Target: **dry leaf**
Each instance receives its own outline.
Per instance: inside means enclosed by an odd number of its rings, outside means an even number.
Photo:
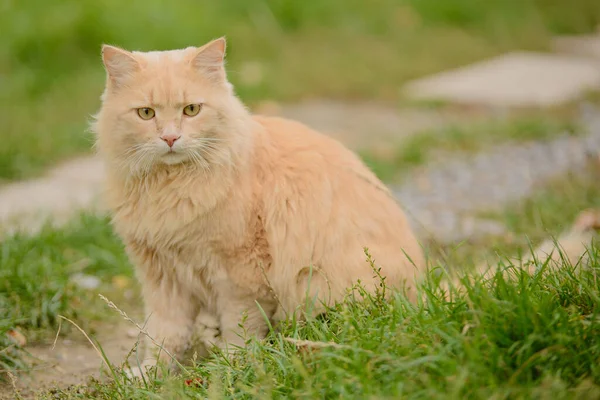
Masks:
[[[14,329],[12,329],[7,332],[7,336],[16,344],[20,347],[24,347],[27,343],[26,337],[19,331]]]

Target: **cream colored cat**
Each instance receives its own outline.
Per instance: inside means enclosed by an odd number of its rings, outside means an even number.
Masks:
[[[122,238],[142,285],[150,335],[170,353],[180,357],[189,346],[197,324],[204,333],[204,343],[244,345],[244,335],[265,336],[268,326],[258,305],[274,324],[304,305],[307,295],[317,300],[316,312],[342,298],[358,279],[370,290],[379,282],[364,255],[367,246],[390,286],[411,285],[424,266],[422,252],[399,206],[385,187],[354,154],[339,143],[299,123],[283,119],[252,116],[233,93],[224,69],[225,40],[220,38],[200,48],[158,52],[130,52],[111,46],[103,46],[103,60],[109,77],[94,127],[99,151],[107,165],[107,201],[112,210],[115,229]],[[170,356],[163,351],[159,357],[167,362]],[[244,320],[244,330],[238,326]]]

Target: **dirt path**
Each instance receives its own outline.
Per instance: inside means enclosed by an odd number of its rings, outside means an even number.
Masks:
[[[48,220],[57,225],[64,223],[83,210],[89,210],[97,208],[100,191],[104,177],[104,172],[101,161],[95,157],[83,157],[62,164],[51,170],[44,176],[37,179],[0,186],[0,234],[9,234],[17,229],[32,233],[36,231]]]
[[[26,398],[34,398],[37,392],[59,387],[64,388],[74,385],[84,384],[91,378],[101,379],[109,374],[101,355],[83,335],[78,332],[73,332],[68,338],[60,337],[54,345],[53,338],[41,343],[36,343],[26,348],[31,355],[32,371],[28,374],[21,374],[16,379],[16,387],[22,397]],[[105,325],[100,332],[92,337],[101,347],[107,358],[113,365],[119,366],[124,362],[128,354],[135,346],[137,339],[137,331],[131,329],[131,325],[123,323],[116,323],[112,325]],[[7,388],[6,392],[13,392],[12,388]]]

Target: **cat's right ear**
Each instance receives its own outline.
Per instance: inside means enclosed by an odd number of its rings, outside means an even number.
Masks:
[[[112,46],[104,44],[102,47],[102,59],[109,78],[110,83],[115,87],[119,87],[133,74],[140,69],[139,63],[136,59],[133,54],[125,50]]]
[[[198,49],[192,60],[192,64],[206,77],[215,82],[223,83],[227,81],[224,65],[225,52],[226,48],[226,41],[224,37],[222,37],[212,41]]]

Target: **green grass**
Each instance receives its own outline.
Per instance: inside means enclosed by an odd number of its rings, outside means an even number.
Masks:
[[[446,156],[450,153],[472,153],[490,148],[504,142],[523,142],[535,140],[547,140],[566,133],[574,135],[582,132],[582,128],[570,117],[566,116],[547,115],[539,114],[526,116],[521,115],[464,125],[450,125],[443,128],[415,134],[411,137],[404,140],[387,154],[374,153],[373,151],[362,151],[361,156],[367,165],[384,181],[388,182],[398,180],[413,168],[423,165],[435,159]]]
[[[600,397],[600,369],[597,362],[600,355],[600,300],[598,296],[596,275],[600,270],[600,253],[594,248],[590,269],[584,270],[566,265],[559,271],[520,277],[514,281],[507,281],[499,274],[486,283],[480,280],[467,284],[467,293],[455,296],[451,303],[442,298],[433,279],[420,290],[424,300],[416,305],[409,304],[403,296],[397,294],[389,303],[380,295],[365,294],[352,298],[327,311],[326,317],[301,322],[291,321],[271,333],[265,341],[250,341],[247,348],[232,361],[215,356],[190,368],[187,375],[131,382],[121,374],[111,383],[55,392],[63,398],[121,398],[134,399],[157,398],[337,398],[518,399],[522,398],[587,399]],[[303,341],[300,346],[289,342],[289,338]]]
[[[312,97],[355,98],[375,98],[396,102],[399,98],[399,89],[406,80],[494,55],[510,49],[546,49],[552,33],[590,32],[600,20],[600,7],[596,0],[577,0],[568,3],[552,0],[494,1],[476,2],[469,0],[378,0],[373,3],[355,0],[334,0],[326,2],[296,2],[277,0],[200,2],[187,0],[171,3],[135,0],[126,2],[110,0],[100,2],[68,0],[58,2],[2,0],[0,4],[0,117],[1,121],[0,179],[19,179],[40,173],[45,166],[89,149],[91,138],[85,132],[87,116],[97,110],[104,77],[99,55],[100,43],[105,42],[139,50],[166,49],[202,44],[212,38],[227,34],[230,77],[242,98],[251,104],[265,98],[283,101]],[[258,78],[251,80],[252,63],[258,66]]]
[[[530,239],[536,241],[542,240],[549,235],[555,235],[568,228],[568,222],[574,220],[580,211],[586,208],[593,208],[600,209],[600,186],[596,184],[600,179],[600,170],[596,161],[583,173],[571,173],[552,182],[521,203],[512,206],[497,217],[505,222],[514,235],[527,234]]]
[[[117,274],[131,275],[130,269],[119,239],[114,236],[107,220],[85,216],[76,222],[64,228],[57,230],[46,228],[38,235],[31,237],[18,235],[7,238],[0,244],[0,315],[2,320],[11,320],[20,326],[28,329],[53,328],[57,325],[57,315],[61,314],[67,317],[77,317],[78,312],[83,308],[81,296],[85,295],[70,279],[74,274],[79,273],[97,276],[105,280]]]
[[[59,315],[75,320],[88,331],[93,332],[95,323],[107,317],[105,306],[96,296],[96,290],[84,290],[73,282],[72,278],[77,272],[102,278],[103,285],[98,289],[111,294],[116,291],[110,285],[110,278],[116,275],[131,276],[131,271],[120,242],[113,234],[107,220],[85,216],[63,229],[53,230],[49,226],[33,237],[18,235],[5,238],[0,243],[0,381],[3,375],[1,371],[15,369],[20,370],[27,369],[24,360],[25,353],[6,336],[7,330],[17,328],[24,332],[29,342],[42,338],[53,337],[59,324]],[[69,332],[72,328],[66,323],[62,332]]]
[[[8,334],[14,329],[14,321],[2,318],[0,321],[0,391],[1,389],[1,384],[4,377],[4,371],[21,371],[29,369],[26,359],[26,352],[20,347],[19,343],[13,340]]]

